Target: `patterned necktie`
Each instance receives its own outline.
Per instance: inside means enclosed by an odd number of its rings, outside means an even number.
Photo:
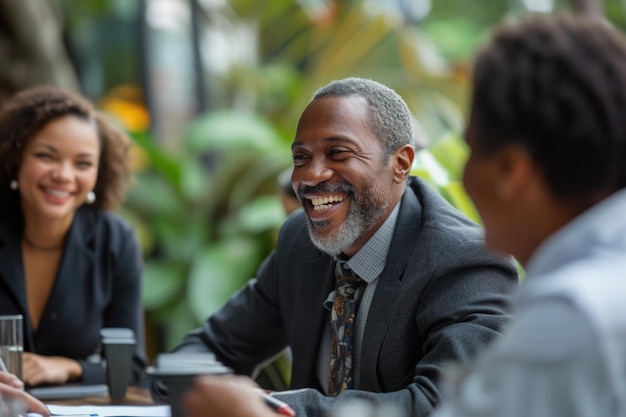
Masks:
[[[337,279],[336,286],[336,297],[332,308],[330,332],[331,336],[331,352],[328,396],[336,396],[344,390],[353,387],[352,374],[352,361],[351,357],[352,345],[352,337],[357,306],[356,296],[362,279],[353,275],[350,269],[343,271],[338,262],[336,270]]]

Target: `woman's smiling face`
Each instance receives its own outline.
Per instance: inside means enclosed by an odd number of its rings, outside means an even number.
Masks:
[[[71,115],[67,115],[53,120],[48,123],[27,142],[22,154],[22,159],[18,174],[18,181],[23,211],[26,218],[43,218],[54,221],[63,220],[71,222],[76,209],[84,203],[88,192],[93,190],[97,180],[100,152],[100,145],[95,122]]]

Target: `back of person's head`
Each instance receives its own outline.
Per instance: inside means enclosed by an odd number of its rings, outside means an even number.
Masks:
[[[292,168],[283,170],[278,176],[277,179],[278,190],[285,213],[289,214],[299,208],[300,208],[300,204],[292,185],[291,180]]]
[[[619,31],[600,19],[588,16],[559,15],[555,16],[532,16],[502,25],[494,33],[488,45],[477,54],[473,72],[472,122],[474,126],[477,145],[481,152],[489,153],[511,144],[521,145],[528,151],[539,168],[550,191],[558,198],[586,198],[598,193],[614,192],[626,186],[626,39]]]
[[[19,92],[6,102],[0,112],[0,194],[6,194],[9,200],[13,196],[17,202],[17,192],[7,192],[10,182],[16,178],[21,164],[23,150],[28,142],[51,121],[70,115],[93,123],[97,130],[100,144],[100,154],[98,178],[94,191],[97,197],[93,205],[97,208],[112,209],[116,208],[124,198],[127,186],[131,179],[131,172],[128,159],[129,155],[130,139],[95,110],[92,104],[86,99],[75,93],[51,86],[35,86]]]
[[[312,100],[327,97],[335,97],[358,96],[362,97],[367,101],[369,109],[368,128],[381,142],[385,146],[386,156],[390,156],[395,151],[405,145],[415,146],[411,114],[404,100],[392,89],[378,82],[368,79],[353,77],[334,81],[316,91],[313,96]]]

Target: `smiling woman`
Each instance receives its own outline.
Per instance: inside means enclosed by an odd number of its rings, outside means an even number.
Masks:
[[[129,138],[116,129],[81,96],[52,87],[35,87],[19,93],[6,103],[0,115],[0,314],[24,315],[24,338],[23,379],[28,386],[71,382],[101,383],[105,381],[104,363],[100,358],[100,329],[106,327],[123,327],[133,330],[138,341],[134,359],[134,376],[137,380],[144,365],[140,296],[142,259],[133,229],[112,212],[121,202],[131,178],[128,162]]]
[[[96,126],[92,121],[71,115],[67,115],[51,121],[42,128],[25,146],[20,167],[17,176],[22,204],[22,210],[28,226],[36,226],[39,221],[54,224],[58,224],[57,228],[68,229],[73,219],[75,209],[87,201],[88,195],[94,187],[97,179],[100,148]],[[22,237],[26,243],[36,247],[27,229]],[[46,247],[51,248],[61,248],[61,240]]]

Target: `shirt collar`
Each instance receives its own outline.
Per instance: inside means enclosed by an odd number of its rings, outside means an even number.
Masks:
[[[398,202],[391,213],[370,239],[347,261],[337,259],[337,261],[343,264],[342,266],[352,269],[359,277],[369,284],[373,282],[380,274],[383,270],[385,265],[387,256],[393,237],[395,227],[399,211],[400,202]]]
[[[574,219],[543,242],[529,261],[526,270],[529,277],[545,274],[564,264],[585,256],[589,253],[591,247],[626,248],[626,200],[626,188],[613,194]]]

